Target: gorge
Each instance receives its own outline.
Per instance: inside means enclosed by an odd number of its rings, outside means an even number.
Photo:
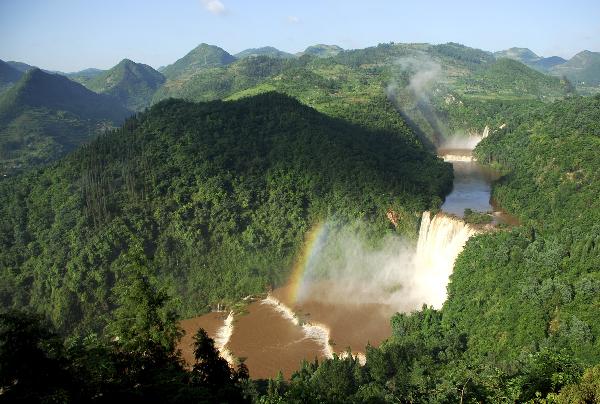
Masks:
[[[455,260],[469,238],[478,233],[492,228],[494,224],[510,222],[502,212],[494,209],[491,204],[491,184],[499,174],[478,164],[472,156],[472,148],[483,138],[479,136],[456,149],[446,148],[438,150],[439,157],[452,164],[455,172],[454,186],[438,213],[422,212],[417,242],[390,235],[376,248],[366,247],[364,241],[347,229],[337,229],[329,223],[317,223],[307,235],[304,249],[287,284],[264,295],[252,297],[243,312],[235,314],[235,320],[221,312],[221,322],[229,321],[230,339],[223,341],[223,335],[211,323],[215,317],[214,312],[198,317],[193,323],[194,327],[207,326],[222,354],[231,364],[232,356],[245,362],[253,378],[273,378],[281,370],[286,378],[290,377],[301,361],[351,354],[364,364],[366,344],[378,345],[390,335],[390,317],[397,312],[409,312],[419,309],[424,304],[440,309],[446,299],[446,288]],[[465,209],[493,213],[493,224],[482,226],[468,225],[462,218]],[[196,330],[184,322],[184,328],[188,334]],[[180,348],[184,353],[191,348],[181,344]]]

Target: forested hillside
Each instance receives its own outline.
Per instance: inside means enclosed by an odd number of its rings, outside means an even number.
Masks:
[[[173,100],[159,103],[146,113],[127,121],[123,128],[104,135],[51,167],[0,182],[0,233],[1,301],[5,307],[27,307],[47,315],[63,332],[104,329],[130,275],[138,270],[165,286],[171,296],[178,296],[175,307],[179,314],[188,316],[202,313],[217,303],[233,302],[251,293],[258,293],[284,281],[306,231],[318,220],[348,221],[365,220],[381,235],[393,228],[384,215],[392,207],[401,218],[398,231],[414,232],[419,211],[437,206],[452,184],[451,167],[398,133],[383,131],[371,131],[321,114],[284,95],[270,93],[234,102],[191,103]]]
[[[0,175],[8,175],[53,161],[107,129],[121,124],[131,113],[115,99],[103,95],[99,95],[62,76],[46,73],[38,69],[31,69],[15,84],[0,97]]]

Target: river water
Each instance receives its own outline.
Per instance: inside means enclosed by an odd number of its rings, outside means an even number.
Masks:
[[[301,303],[290,301],[287,286],[271,291],[269,299],[259,298],[248,304],[245,313],[237,314],[233,323],[233,331],[226,347],[235,357],[246,362],[252,378],[274,378],[281,369],[286,379],[299,368],[300,362],[305,359],[309,361],[331,357],[332,352],[343,353],[348,347],[354,353],[364,352],[367,344],[378,345],[391,334],[390,318],[395,312],[411,310],[409,308],[371,302],[333,302],[321,298],[323,294],[327,294],[330,284],[312,285],[312,295],[306,296]],[[453,164],[455,174],[454,187],[442,206],[442,212],[462,218],[465,208],[483,212],[493,212],[495,223],[515,223],[514,219],[494,207],[490,198],[492,182],[498,178],[498,174],[480,165],[472,159],[470,150],[440,150],[440,156]],[[211,313],[182,322],[186,335],[180,343],[184,358],[189,363],[193,359],[190,334],[194,334],[198,327],[204,327],[213,338],[227,315],[223,313]]]

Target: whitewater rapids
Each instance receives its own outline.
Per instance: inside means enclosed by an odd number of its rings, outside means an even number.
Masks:
[[[230,311],[222,326],[217,330],[215,338],[215,346],[219,352],[220,356],[224,359],[231,365],[235,365],[235,358],[226,346],[229,342],[234,331],[233,323],[234,319],[233,311]]]
[[[294,325],[302,327],[304,333],[307,338],[317,341],[321,346],[323,355],[328,359],[332,359],[334,354],[333,349],[330,344],[330,332],[329,328],[322,324],[316,323],[301,323],[296,314],[287,306],[278,299],[269,294],[261,303],[272,306],[273,308],[285,318],[293,323]]]

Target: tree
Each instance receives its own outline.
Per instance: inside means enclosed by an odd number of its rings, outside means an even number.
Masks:
[[[38,315],[11,311],[0,315],[0,388],[2,399],[13,402],[68,401],[74,390],[73,379],[67,369],[60,338],[46,326],[43,320]]]
[[[248,401],[243,392],[244,383],[248,381],[249,376],[247,367],[242,363],[237,371],[231,368],[227,361],[220,356],[218,351],[214,345],[214,340],[210,338],[204,329],[200,328],[194,337],[194,353],[196,361],[192,369],[191,382],[192,385],[204,389],[205,394],[210,395],[215,402],[243,402]]]

